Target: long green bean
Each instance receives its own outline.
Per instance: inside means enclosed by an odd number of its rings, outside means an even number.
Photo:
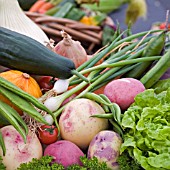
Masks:
[[[16,120],[10,113],[12,109],[10,106],[5,103],[1,101],[0,102],[0,114],[2,114],[14,127],[20,134],[23,138],[23,139],[26,144],[26,135],[22,128],[21,128],[19,124]]]
[[[46,124],[48,124],[45,120],[43,116],[28,102],[27,101],[16,94],[5,88],[1,86],[0,87],[0,93],[10,100],[10,101],[23,111],[30,115],[32,117],[39,122]]]

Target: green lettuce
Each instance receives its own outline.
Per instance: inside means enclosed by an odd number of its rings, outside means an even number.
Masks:
[[[170,169],[170,88],[166,89],[168,90],[162,92],[158,94],[155,93],[154,89],[149,89],[139,94],[135,98],[135,102],[128,109],[124,114],[122,118],[122,127],[124,130],[124,142],[121,147],[120,154],[127,150],[131,156],[146,170],[165,170]]]
[[[170,78],[166,79],[160,80],[155,84],[154,84],[152,88],[155,89],[155,93],[158,93],[156,94],[163,92],[161,91],[166,91],[170,86]]]

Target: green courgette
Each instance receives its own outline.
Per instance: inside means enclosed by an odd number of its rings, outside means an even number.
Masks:
[[[0,65],[4,66],[11,69],[16,69],[25,72],[29,74],[42,75],[46,75],[56,77],[61,79],[65,79],[69,78],[73,75],[75,70],[75,66],[73,62],[69,59],[59,55],[55,53],[40,43],[33,39],[29,37],[2,27],[0,27]]]

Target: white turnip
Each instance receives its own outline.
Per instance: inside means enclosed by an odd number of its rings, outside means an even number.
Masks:
[[[68,140],[74,143],[82,149],[86,149],[88,146],[93,137],[99,132],[108,128],[108,120],[100,118],[89,117],[96,114],[104,114],[105,112],[101,106],[97,103],[91,100],[83,98],[79,98],[71,101],[66,106],[60,117],[59,121],[59,125],[61,130],[61,137],[66,140]]]
[[[42,157],[42,146],[39,140],[35,134],[33,137],[33,134],[31,132],[28,134],[26,144],[24,143],[23,139],[16,129],[11,125],[9,125],[0,129],[0,130],[2,133],[2,134],[6,148],[6,153],[4,157],[3,154],[1,147],[0,150],[0,156],[2,156],[3,162],[6,167],[6,170],[14,170],[18,168],[16,167],[19,167],[21,163],[25,163],[30,161],[34,158],[38,158],[38,159]]]

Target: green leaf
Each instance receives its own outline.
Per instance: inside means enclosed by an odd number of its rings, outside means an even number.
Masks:
[[[150,157],[147,159],[148,163],[152,166],[160,169],[165,169],[163,168],[168,169],[170,169],[170,154],[168,153],[162,153],[164,154],[160,154],[154,157]]]
[[[154,85],[152,88],[156,91],[154,92],[157,93],[157,94],[163,92],[161,91],[166,91],[170,86],[170,78],[169,79],[161,80],[160,80],[155,84]]]
[[[170,160],[170,135],[169,137],[170,131],[170,88],[168,88],[167,91],[163,91],[158,94],[154,93],[154,89],[149,89],[139,94],[135,97],[135,101],[128,109],[124,114],[122,118],[122,125],[124,129],[124,142],[121,147],[121,153],[128,151],[134,159],[136,159],[143,168],[147,170],[161,170],[170,169],[169,164]]]

